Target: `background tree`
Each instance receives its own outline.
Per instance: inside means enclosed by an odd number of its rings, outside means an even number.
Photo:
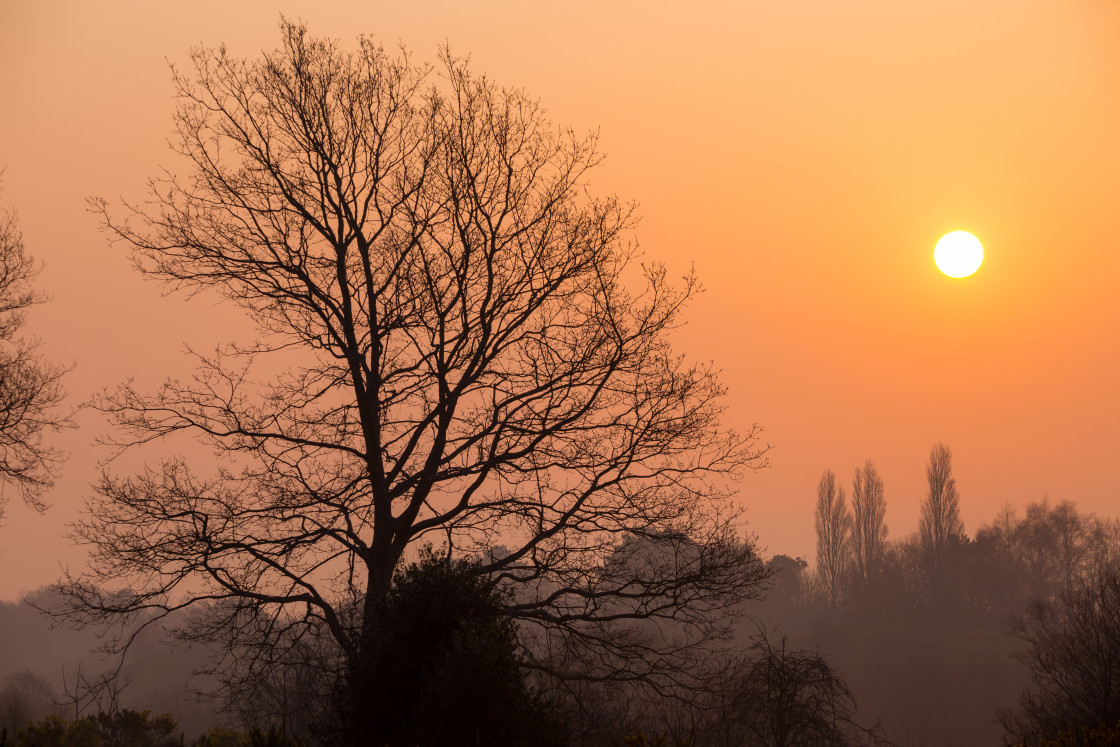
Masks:
[[[837,485],[835,474],[830,470],[826,470],[818,483],[815,522],[817,541],[817,574],[829,604],[834,607],[840,599],[845,575],[849,566],[851,555],[850,533],[851,529],[851,516],[847,508],[843,488]]]
[[[28,671],[20,671],[5,677],[0,692],[0,732],[14,737],[20,727],[59,711],[54,690],[50,683],[41,675]]]
[[[5,485],[14,486],[27,505],[40,511],[45,507],[41,496],[51,485],[63,455],[45,441],[46,434],[68,424],[65,416],[59,414],[57,408],[63,398],[60,380],[66,370],[40,357],[38,341],[20,336],[28,308],[46,299],[30,285],[40,269],[26,251],[14,211],[0,210],[0,522],[3,518],[6,499],[3,489]]]
[[[1115,521],[1080,512],[1070,500],[1054,504],[1045,499],[1028,504],[1021,517],[1008,507],[1003,510],[997,520],[977,530],[977,542],[988,547],[994,568],[1006,590],[1006,609],[1019,611],[1028,601],[1054,598],[1060,591],[1070,591],[1101,571],[1116,565],[1119,532]]]
[[[766,596],[768,605],[777,609],[780,614],[793,614],[807,601],[809,581],[807,572],[808,562],[799,557],[794,558],[784,554],[776,554],[766,562],[772,585]]]
[[[927,495],[921,506],[919,530],[921,544],[933,590],[936,595],[944,584],[948,556],[951,547],[964,537],[964,529],[959,510],[959,498],[951,465],[951,450],[942,443],[937,443],[931,450],[929,462],[926,469],[928,489]]]
[[[1081,566],[1087,551],[1087,542],[1089,530],[1089,521],[1079,513],[1072,501],[1065,500],[1055,506],[1051,515],[1051,520],[1055,533],[1061,589],[1069,591],[1073,589],[1080,576]]]
[[[222,49],[193,51],[194,76],[177,73],[177,150],[188,162],[186,175],[155,182],[150,202],[132,210],[132,223],[105,215],[107,230],[131,246],[141,271],[188,293],[212,290],[246,310],[262,332],[259,341],[196,356],[196,372],[146,395],[126,383],[98,403],[120,425],[120,448],[137,447],[179,434],[192,435],[216,451],[215,471],[205,475],[174,455],[135,476],[104,475],[75,536],[91,548],[91,572],[59,583],[68,602],[55,610],[78,621],[154,621],[175,608],[214,601],[214,617],[178,631],[185,638],[226,639],[232,651],[269,651],[269,656],[231,656],[233,678],[265,676],[284,647],[325,639],[356,705],[375,688],[367,665],[377,646],[377,614],[406,551],[419,542],[438,541],[456,556],[490,557],[479,571],[518,590],[507,610],[540,648],[527,663],[554,675],[673,682],[727,628],[713,621],[758,589],[760,561],[724,504],[734,477],[764,461],[755,430],[740,436],[720,426],[724,389],[711,367],[689,365],[672,351],[668,338],[698,283],[690,274],[675,288],[659,264],[632,268],[632,209],[618,200],[589,198],[586,178],[601,159],[594,140],[554,126],[523,92],[499,88],[445,51],[441,77],[362,38],[353,53],[283,21],[282,47],[258,60],[238,60]],[[632,536],[658,536],[674,558],[631,574],[601,574],[605,560]],[[630,634],[626,619],[680,623],[683,635],[655,640]],[[623,278],[645,278],[644,292],[629,293]],[[485,552],[497,540],[509,549],[499,557]]]
[[[886,550],[887,527],[885,523],[886,505],[883,482],[871,460],[867,460],[862,468],[856,469],[853,485],[852,502],[852,539],[854,567],[862,589],[866,591],[870,582],[879,572]]]

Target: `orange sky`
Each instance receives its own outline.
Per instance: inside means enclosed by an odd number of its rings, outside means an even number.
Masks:
[[[276,45],[278,12],[307,21],[313,34],[350,40],[363,31],[431,60],[444,39],[500,83],[524,87],[545,104],[557,122],[599,131],[609,159],[594,179],[595,190],[638,201],[644,219],[637,234],[647,255],[682,273],[694,264],[707,289],[690,311],[681,350],[718,363],[730,388],[730,422],[763,424],[773,445],[771,469],[749,477],[741,488],[751,525],[767,551],[812,556],[815,483],[828,466],[848,484],[855,466],[872,457],[885,479],[892,538],[915,529],[929,447],[939,439],[952,447],[965,527],[971,534],[1006,502],[1073,499],[1085,510],[1120,516],[1115,470],[1120,450],[1120,189],[1120,4],[1113,0],[823,0],[705,3],[701,12],[664,2],[452,3],[202,1],[176,4],[118,0],[37,3],[0,0],[0,164],[7,164],[1,204],[18,210],[27,248],[47,264],[38,284],[55,299],[32,313],[29,326],[54,359],[78,364],[66,383],[76,402],[131,375],[149,385],[184,369],[183,342],[202,349],[248,328],[235,308],[166,298],[131,271],[122,249],[109,247],[83,204],[86,196],[141,198],[145,179],[173,160],[166,146],[174,103],[165,59],[183,61],[191,44],[224,44],[243,57]],[[12,501],[0,538],[0,599],[56,579],[61,563],[82,563],[61,535],[80,509],[103,452],[90,445],[100,426],[87,415],[60,442],[74,453],[43,517]],[[940,234],[969,229],[986,245],[986,263],[970,280],[949,280],[935,271],[931,250]]]

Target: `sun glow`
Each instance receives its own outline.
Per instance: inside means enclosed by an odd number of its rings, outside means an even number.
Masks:
[[[984,253],[980,241],[973,235],[965,231],[954,231],[945,235],[937,242],[934,252],[934,259],[937,266],[945,275],[955,278],[962,278],[973,274],[980,266],[983,260]]]

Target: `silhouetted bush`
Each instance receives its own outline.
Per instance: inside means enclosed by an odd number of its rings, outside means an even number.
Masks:
[[[126,709],[113,714],[100,714],[96,716],[84,716],[71,721],[53,715],[20,729],[13,743],[13,747],[177,747],[182,744],[181,739],[172,736],[176,726],[174,719],[168,714],[153,716],[150,711],[137,711]]]
[[[736,697],[732,716],[743,747],[843,746],[886,743],[877,727],[867,729],[855,721],[857,706],[855,698],[842,677],[819,653],[791,648],[785,634],[772,641],[764,631],[757,636],[739,675],[734,682]]]
[[[637,733],[635,734],[627,735],[618,740],[611,739],[611,747],[692,747],[692,742],[688,739],[676,739],[670,740],[670,737],[664,734],[653,737],[649,737],[643,733]]]
[[[527,745],[539,746],[564,744],[563,728],[552,712],[525,684],[517,654],[516,629],[503,611],[502,597],[489,580],[479,575],[477,563],[451,560],[426,548],[419,562],[398,571],[387,599],[373,611],[377,620],[367,672],[355,672],[348,685],[343,706],[352,710],[352,722],[363,725],[362,733],[340,735],[340,741],[348,745],[365,744],[381,747],[434,747],[482,744],[492,747]]]
[[[1054,738],[1033,740],[1025,739],[1014,743],[1011,747],[1120,747],[1120,721],[1114,725],[1110,726],[1103,724],[1093,727],[1083,727],[1079,729],[1069,729],[1058,733]]]
[[[240,730],[233,730],[221,727],[216,727],[211,729],[192,743],[192,747],[303,747],[304,742],[273,729],[262,731],[258,729]]]

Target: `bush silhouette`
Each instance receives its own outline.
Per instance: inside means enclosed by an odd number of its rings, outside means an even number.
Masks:
[[[388,598],[377,609],[376,637],[368,671],[355,673],[347,693],[348,706],[364,724],[363,734],[345,735],[345,743],[397,747],[422,747],[458,744],[484,744],[490,747],[561,744],[564,736],[556,718],[524,682],[517,653],[516,628],[504,613],[501,595],[477,570],[477,564],[438,555],[427,547],[419,561],[398,572]]]
[[[172,735],[176,727],[176,722],[169,714],[153,715],[147,710],[140,711],[125,709],[112,714],[100,714],[96,716],[84,716],[71,721],[53,715],[20,729],[11,747],[177,747],[182,742]]]

